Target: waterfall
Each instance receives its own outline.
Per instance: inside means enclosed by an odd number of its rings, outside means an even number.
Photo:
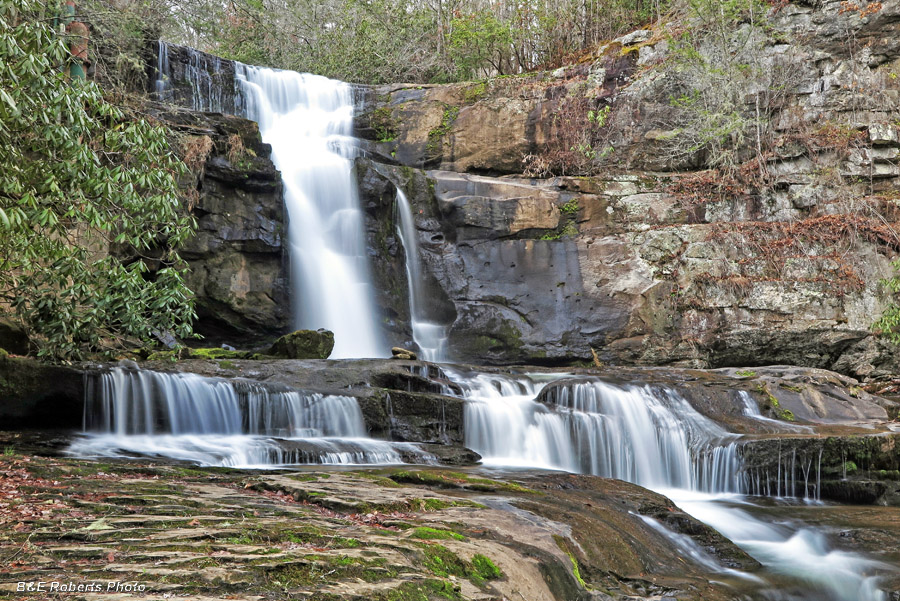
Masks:
[[[469,402],[465,405],[466,445],[484,456],[484,461],[500,465],[529,465],[627,480],[649,488],[680,488],[710,492],[741,492],[746,488],[739,467],[738,447],[734,437],[696,411],[675,391],[644,386],[619,387],[599,381],[579,381],[553,387],[541,395],[543,403],[535,400],[541,386],[526,378],[515,379],[481,374],[473,378],[461,380],[457,378]],[[452,377],[457,372],[444,369]]]
[[[258,123],[263,140],[272,146],[272,159],[282,176],[288,220],[288,239],[291,268],[293,309],[297,328],[331,330],[336,335],[332,358],[379,357],[389,356],[379,330],[365,240],[364,215],[360,202],[351,158],[356,146],[351,136],[354,107],[353,89],[350,85],[318,76],[249,66],[234,62],[234,88],[224,85],[230,72],[219,58],[186,48],[187,62],[178,66],[177,81],[190,85],[190,95],[175,86],[170,46],[160,41],[157,67],[156,96],[161,100],[188,103],[194,110],[223,112],[231,109]]]
[[[759,494],[775,488],[779,496],[817,493],[819,486],[810,484],[811,464],[799,466],[806,478],[798,483],[796,452],[779,459],[779,477],[768,488],[760,485],[758,474],[746,474],[742,468],[738,438],[695,410],[678,392],[660,386],[612,384],[593,377],[559,381],[568,374],[539,378],[465,373],[443,366],[446,375],[459,386],[467,402],[464,411],[466,445],[482,455],[486,465],[554,469],[626,480],[667,495],[683,510],[720,531],[774,573],[783,574],[803,583],[803,594],[786,596],[760,580],[765,598],[825,601],[886,601],[886,594],[878,588],[878,575],[889,567],[853,553],[834,550],[820,532],[806,526],[770,525],[745,510],[753,505],[737,494]],[[693,561],[728,575],[734,572],[714,564],[714,560],[684,536],[671,532],[650,518],[641,518]],[[758,418],[742,398],[748,416]],[[550,388],[545,383],[557,380]]]
[[[398,234],[404,250],[409,292],[410,315],[413,340],[419,348],[421,360],[440,362],[447,360],[447,327],[427,320],[423,312],[423,304],[425,300],[424,280],[418,250],[417,238],[414,218],[407,198],[402,190],[398,188],[396,197],[398,218]]]
[[[354,104],[352,88],[347,84],[313,75],[235,64],[235,80],[243,94],[246,117],[258,122],[263,140],[273,146],[272,158],[282,175],[288,219],[294,307],[298,327],[311,329],[326,328],[335,333],[334,358],[386,356],[377,325],[364,233],[364,214],[360,206],[350,153]]]
[[[355,399],[345,396],[293,391],[272,391],[255,383],[212,379],[193,374],[167,373],[118,368],[89,379],[85,397],[84,434],[67,451],[75,456],[157,456],[209,465],[258,466],[314,463],[335,464],[401,463],[406,455],[428,463],[432,459],[414,445],[373,440],[367,437],[362,413]]]
[[[171,102],[171,72],[169,62],[169,51],[167,42],[159,40],[157,46],[157,69],[156,78],[154,83],[156,99],[161,102]]]

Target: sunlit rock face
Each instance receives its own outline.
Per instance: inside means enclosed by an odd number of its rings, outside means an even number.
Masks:
[[[895,221],[900,139],[893,115],[900,95],[896,72],[898,2],[884,2],[863,17],[834,3],[792,4],[773,14],[773,24],[788,40],[763,46],[761,62],[792,61],[789,90],[771,121],[773,135],[791,139],[766,164],[773,183],[761,195],[735,191],[705,199],[689,190],[711,174],[699,171],[703,156],[673,153],[666,123],[672,111],[664,70],[654,69],[669,53],[667,41],[621,39],[600,53],[595,62],[526,77],[439,86],[382,86],[365,92],[356,123],[371,160],[384,165],[391,180],[407,187],[422,241],[423,260],[457,310],[450,334],[459,359],[477,361],[550,363],[575,358],[589,360],[592,346],[605,362],[716,366],[780,363],[832,368],[861,378],[884,377],[898,368],[895,352],[872,335],[870,327],[890,302],[880,282],[894,273],[891,262],[900,249],[889,231]],[[526,157],[551,150],[559,131],[552,118],[578,88],[612,107],[606,129],[612,150],[606,171],[592,177],[525,178]],[[796,132],[814,133],[830,124],[845,124],[855,141],[848,153],[797,143]],[[879,212],[887,223],[867,220]]]

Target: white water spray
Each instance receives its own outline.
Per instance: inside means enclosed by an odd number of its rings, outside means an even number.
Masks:
[[[294,306],[298,327],[311,329],[326,328],[335,333],[334,358],[387,356],[376,323],[372,288],[365,243],[363,212],[361,208],[349,150],[352,146],[353,90],[348,84],[313,75],[235,64],[235,79],[243,94],[246,116],[258,122],[263,140],[273,146],[272,159],[282,174],[288,218]]]

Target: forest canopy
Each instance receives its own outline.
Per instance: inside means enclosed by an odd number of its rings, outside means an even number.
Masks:
[[[140,32],[155,29],[156,36],[245,63],[315,73],[346,81],[365,83],[411,82],[416,83],[443,83],[552,68],[572,62],[601,42],[638,28],[658,17],[668,8],[668,0],[234,0],[168,0],[159,3],[148,0],[87,0],[81,3],[94,29],[114,32],[113,39],[140,38]]]

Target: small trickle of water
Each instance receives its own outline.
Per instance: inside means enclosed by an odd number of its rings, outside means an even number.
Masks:
[[[414,218],[407,198],[402,190],[398,188],[397,192],[398,234],[405,254],[409,293],[409,301],[413,339],[420,350],[420,359],[428,361],[442,362],[447,360],[448,337],[447,326],[429,321],[423,311],[425,296],[424,281],[418,247]]]
[[[219,57],[199,52],[190,48],[182,48],[188,58],[188,62],[182,66],[184,70],[179,79],[191,88],[191,108],[196,111],[207,112],[226,112],[226,99],[230,99],[232,92],[222,85],[225,78],[222,61]],[[156,98],[162,102],[171,102],[174,98],[173,74],[170,58],[170,46],[160,39],[157,48],[157,74],[155,84]]]
[[[723,574],[758,583],[763,583],[761,579],[753,575],[723,566],[713,557],[698,545],[690,536],[673,531],[654,518],[638,514],[633,514],[653,529],[669,540],[682,555],[688,557],[698,564],[715,573]]]
[[[770,425],[774,430],[779,431],[811,432],[814,430],[810,427],[797,424],[787,423],[783,421],[763,416],[756,402],[747,391],[739,390],[737,395],[742,407],[742,411],[743,415]]]

